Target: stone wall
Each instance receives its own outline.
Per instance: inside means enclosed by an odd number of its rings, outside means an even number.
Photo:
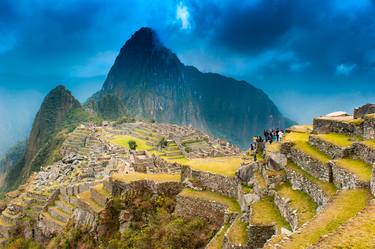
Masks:
[[[350,135],[357,135],[362,136],[363,134],[363,125],[361,124],[357,125],[353,123],[339,121],[337,120],[328,119],[324,118],[315,118],[313,122],[313,132],[316,133],[340,133]]]
[[[208,172],[193,170],[188,167],[182,167],[181,171],[181,181],[183,182],[188,181],[192,178],[195,182],[199,182],[199,185],[205,189],[214,192],[230,197],[237,198],[239,180],[234,176],[226,176],[212,173]]]
[[[375,113],[375,104],[367,104],[360,107],[356,108],[355,107],[353,114],[354,118],[363,118],[365,115]]]
[[[335,161],[330,161],[329,165],[330,164],[332,168],[333,178],[333,182],[335,186],[341,189],[365,188],[369,188],[369,182],[365,182],[360,180],[357,176],[357,175],[350,172],[344,169],[337,165]]]
[[[297,213],[297,210],[293,209],[290,205],[290,200],[283,198],[276,192],[274,194],[274,202],[281,214],[286,220],[290,225],[293,231],[294,231],[300,226],[299,221]]]
[[[244,193],[241,186],[242,185],[238,185],[238,195],[237,200],[240,205],[241,209],[241,211],[246,212],[249,210],[249,205],[259,200],[260,199],[259,195],[258,195],[254,193]]]
[[[276,227],[272,225],[250,225],[249,228],[249,248],[251,249],[255,249],[262,248],[265,243],[275,234],[276,234]]]
[[[323,206],[328,202],[329,198],[325,192],[316,184],[310,181],[309,179],[302,175],[292,170],[288,169],[286,169],[286,173],[288,181],[290,182],[293,188],[293,189],[297,189],[303,191],[309,195],[314,201],[314,202],[318,204],[319,207]]]
[[[227,209],[227,207],[219,203],[212,201],[200,199],[199,198],[187,197],[178,195],[176,198],[175,214],[181,217],[188,219],[199,217],[200,219],[204,220],[209,223],[212,224],[218,229],[224,224],[225,217],[225,213]]]
[[[375,139],[375,114],[371,114],[373,115],[368,115],[364,117],[363,130],[363,137],[366,139]]]
[[[309,137],[309,143],[313,146],[332,158],[340,158],[349,157],[353,152],[352,148],[350,147],[340,147],[333,144],[327,142],[315,135],[311,134]]]
[[[319,179],[323,181],[329,182],[331,177],[331,170],[329,166],[329,165],[323,163],[318,160],[315,159],[294,147],[292,147],[290,151],[290,156],[293,162],[312,175]]]
[[[89,190],[90,187],[101,183],[103,181],[95,181],[91,182],[84,182],[71,185],[67,186],[60,187],[60,189],[59,189],[61,194],[69,196],[73,195],[77,195],[85,191]]]
[[[370,184],[370,189],[373,196],[375,196],[375,167],[373,167],[372,172],[372,176]]]
[[[375,164],[375,150],[373,149],[369,146],[362,143],[353,143],[353,157],[361,160],[369,164]]]

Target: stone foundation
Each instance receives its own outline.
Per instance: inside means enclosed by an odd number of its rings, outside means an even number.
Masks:
[[[183,182],[187,181],[192,178],[194,181],[199,182],[199,185],[205,189],[214,192],[227,196],[234,198],[237,198],[239,181],[236,177],[226,176],[221,175],[208,172],[193,170],[188,167],[182,167],[181,181]]]
[[[212,201],[200,199],[199,198],[187,197],[178,195],[176,198],[175,214],[186,219],[190,219],[198,217],[203,220],[214,225],[218,229],[224,224],[225,218],[225,214],[227,207],[219,203]]]
[[[323,206],[328,202],[329,198],[329,196],[316,184],[312,182],[307,178],[302,175],[299,174],[292,170],[288,169],[286,169],[286,173],[288,181],[291,183],[293,189],[299,190],[303,191],[309,195],[319,207]]]
[[[274,202],[281,214],[286,220],[290,225],[293,231],[294,231],[300,226],[297,213],[297,210],[295,210],[291,207],[289,203],[290,201],[287,199],[280,197],[278,193],[276,191],[274,194]]]
[[[369,164],[375,164],[375,150],[368,146],[364,144],[360,143],[353,143],[353,157],[357,159],[361,160]]]
[[[292,147],[290,151],[290,156],[293,162],[310,174],[323,181],[330,182],[331,171],[330,167],[326,164],[324,164],[318,160],[315,159],[294,147]]]
[[[353,154],[353,151],[351,147],[340,147],[325,141],[325,140],[319,138],[318,136],[314,135],[310,135],[309,138],[309,143],[316,148],[317,148],[325,154],[335,159],[337,158],[341,158],[348,157]]]
[[[335,186],[341,189],[365,188],[369,188],[369,182],[365,182],[360,180],[356,175],[344,169],[337,165],[334,161],[330,161],[329,165],[330,164],[332,168],[333,178],[333,182]]]
[[[362,136],[363,134],[363,125],[361,124],[357,125],[353,123],[340,121],[340,120],[329,119],[327,118],[322,117],[320,118],[315,118],[313,122],[313,132],[316,133],[338,133],[350,135],[357,135]]]
[[[249,228],[249,249],[255,249],[262,248],[267,241],[275,234],[276,234],[276,227],[272,225],[250,225]]]
[[[363,130],[363,137],[366,139],[375,139],[375,114],[371,114],[373,115],[367,115],[364,117]]]

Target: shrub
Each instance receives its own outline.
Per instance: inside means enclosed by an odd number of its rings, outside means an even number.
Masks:
[[[158,146],[162,149],[166,148],[168,146],[168,142],[167,141],[164,137],[159,141]]]
[[[136,141],[133,140],[129,140],[128,143],[130,149],[132,150],[136,150],[137,146],[138,146],[136,142]]]

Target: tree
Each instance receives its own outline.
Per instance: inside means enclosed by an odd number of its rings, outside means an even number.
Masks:
[[[162,149],[166,148],[168,145],[168,141],[163,137],[159,142],[159,147]]]
[[[136,141],[133,140],[129,140],[128,143],[130,149],[132,150],[136,150],[137,146],[138,146],[136,142]]]

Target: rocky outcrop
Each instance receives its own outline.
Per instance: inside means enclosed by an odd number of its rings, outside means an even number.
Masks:
[[[353,114],[354,118],[363,118],[365,115],[375,113],[375,104],[366,104],[362,106],[361,107],[355,108]]]

